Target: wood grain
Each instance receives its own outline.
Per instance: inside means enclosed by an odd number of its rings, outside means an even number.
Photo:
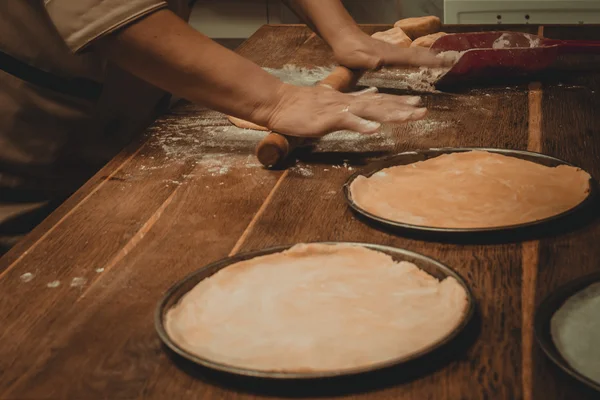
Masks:
[[[134,359],[118,366],[110,366],[118,343],[113,341],[116,329],[107,333],[106,347],[97,356],[99,370],[90,370],[82,367],[86,362],[85,352],[55,353],[52,348],[76,349],[78,345],[93,348],[102,326],[111,327],[115,321],[124,320],[133,323],[119,332],[133,334],[141,331],[134,323],[150,322],[143,331],[151,343],[158,345],[151,324],[151,313],[159,295],[170,284],[198,265],[226,255],[244,229],[282,172],[264,170],[253,161],[252,150],[258,140],[211,142],[193,148],[195,136],[202,137],[213,126],[227,126],[224,116],[195,106],[182,104],[173,113],[162,118],[151,128],[152,135],[138,154],[113,175],[109,174],[103,185],[89,196],[82,197],[81,205],[66,216],[53,232],[37,241],[35,251],[25,253],[0,281],[1,291],[7,295],[0,298],[0,309],[4,310],[2,337],[21,337],[19,345],[1,347],[0,370],[15,373],[0,383],[0,393],[5,397],[36,397],[44,393],[57,398],[89,398],[94,393],[102,397],[102,386],[110,383],[111,376],[103,376],[103,361],[110,368],[125,368],[115,375],[129,380]],[[173,255],[161,265],[156,254],[148,251],[146,246],[165,219],[179,224],[170,237],[178,244],[183,237],[198,238],[185,243],[193,248],[196,257],[184,271],[171,266],[182,261],[181,253],[166,251],[178,247],[168,242],[160,253]],[[282,67],[293,43],[300,45],[308,36],[306,29],[298,28],[281,35],[266,27],[260,34],[267,41],[285,41],[284,51],[272,51],[264,58],[270,67]],[[204,155],[213,155],[223,151],[230,152],[231,173],[223,174],[201,160]],[[137,272],[140,283],[148,276],[159,278],[161,270],[180,274],[151,280],[160,286],[152,297],[143,287],[129,282],[129,277]],[[60,368],[64,378],[82,376],[75,385],[54,385],[54,375]],[[151,257],[138,269],[128,261],[141,244],[141,253]],[[14,308],[26,297],[33,311],[23,314]],[[165,154],[163,146],[170,146],[172,152],[189,145],[192,149],[170,157]],[[31,271],[37,276],[28,284],[20,284],[19,275]],[[116,397],[131,397],[130,385],[114,391]],[[147,223],[162,208],[163,215],[154,223],[150,232],[145,232]],[[128,317],[129,313],[137,314],[141,304],[147,312],[143,320]],[[128,339],[125,334],[124,339],[140,351],[145,340]],[[69,287],[73,278],[84,278],[86,282],[83,287]],[[45,268],[49,254],[56,258],[56,268]],[[246,44],[240,51],[251,58],[255,51]],[[245,211],[247,218],[226,212],[227,208]],[[62,284],[56,289],[47,288],[46,283],[59,280]],[[185,117],[190,115],[203,123],[186,122]],[[133,241],[138,242],[125,255],[124,248]],[[187,217],[189,210],[200,208],[200,212]],[[24,351],[33,357],[28,359],[18,356]],[[174,140],[165,142],[165,136]]]
[[[563,78],[562,81],[545,84],[542,101],[542,129],[543,135],[542,146],[545,153],[565,160],[587,170],[596,180],[600,179],[600,122],[596,113],[600,104],[600,77],[597,73],[579,72]],[[595,204],[595,214],[591,214],[588,221],[583,227],[555,238],[545,239],[540,242],[540,257],[538,283],[536,289],[536,305],[554,290],[571,280],[598,270],[600,266],[598,262],[600,255],[600,225],[597,220],[598,204]],[[536,345],[533,358],[534,384],[533,388],[536,398],[577,399],[597,399],[598,394],[584,388],[557,368],[545,357],[540,348]],[[556,27],[545,27],[545,36],[553,38],[558,37],[568,39],[597,40],[597,31],[589,27],[564,28]]]
[[[0,261],[0,310],[3,322],[0,334],[0,399],[165,399],[250,399],[304,397],[381,400],[410,399],[587,399],[598,398],[550,364],[535,343],[531,329],[534,307],[548,294],[566,281],[598,269],[600,225],[592,218],[580,228],[537,241],[487,245],[463,245],[415,240],[372,227],[357,219],[345,205],[341,188],[348,176],[370,160],[402,151],[448,146],[475,146],[538,150],[574,163],[600,178],[600,121],[594,116],[600,101],[600,75],[594,71],[569,75],[553,72],[539,85],[525,82],[470,89],[455,93],[427,93],[422,96],[430,111],[427,120],[401,125],[384,125],[381,135],[334,134],[320,141],[313,152],[298,153],[299,163],[285,172],[262,169],[251,154],[261,135],[232,131],[223,115],[184,102],[158,120],[144,136],[125,150]],[[205,264],[231,254],[283,244],[326,240],[370,242],[402,247],[436,258],[455,269],[469,284],[478,303],[479,316],[460,339],[422,363],[360,379],[295,385],[275,384],[223,376],[188,364],[164,349],[153,328],[153,312],[157,302],[170,285]],[[306,67],[334,65],[330,49],[303,26],[264,26],[237,51],[264,67],[279,68],[288,63]],[[549,28],[544,31],[548,37],[583,39],[597,37],[600,27]],[[404,94],[383,70],[371,74],[388,93]],[[479,27],[448,27],[447,31],[497,30],[497,26]],[[578,57],[562,61],[570,70],[587,65]],[[538,26],[507,27],[501,28],[537,32]],[[388,29],[389,25],[363,27],[367,33]],[[27,271],[36,275],[28,284],[20,278]],[[73,278],[83,278],[84,284],[72,287]],[[45,286],[57,279],[62,284],[54,289]]]
[[[539,258],[539,240],[524,242],[522,246],[522,374],[523,396],[524,400],[532,400],[534,396],[533,373],[533,352],[535,338],[533,329],[536,303],[535,303]],[[527,151],[542,153],[542,86],[540,82],[531,82],[529,88],[528,109],[529,113],[528,128],[528,140]],[[537,33],[538,37],[543,37],[544,27],[540,26]]]
[[[519,245],[484,246],[457,246],[413,241],[375,230],[356,219],[343,203],[342,185],[354,169],[369,161],[370,152],[389,153],[433,147],[454,146],[493,146],[525,149],[527,145],[527,115],[522,112],[527,109],[528,99],[526,90],[500,88],[483,95],[476,91],[453,95],[431,95],[426,98],[427,105],[431,110],[427,121],[384,128],[388,138],[375,140],[367,138],[350,141],[322,141],[316,152],[301,159],[301,163],[290,170],[290,175],[275,195],[271,206],[257,223],[254,231],[241,250],[243,251],[302,241],[362,241],[403,247],[434,257],[456,269],[472,286],[486,320],[479,339],[468,352],[442,370],[394,388],[382,388],[377,392],[348,398],[382,399],[461,398],[518,398],[521,394],[521,376],[520,372],[521,348],[513,344],[520,342],[521,321],[519,312],[521,299],[521,254]],[[320,207],[307,207],[306,199],[318,199]],[[303,196],[288,196],[291,191]]]

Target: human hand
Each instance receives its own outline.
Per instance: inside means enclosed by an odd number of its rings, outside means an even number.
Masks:
[[[380,40],[374,38],[366,34],[357,28],[349,31],[340,33],[330,44],[334,52],[335,59],[339,64],[352,69],[377,69],[383,66],[415,66],[438,67],[451,66],[451,62],[447,59],[437,57],[427,49],[419,48],[405,48]]]
[[[373,88],[361,92],[348,94],[339,92],[328,87],[301,87],[283,84],[279,92],[279,99],[270,110],[259,110],[254,119],[267,121],[267,127],[271,130],[291,136],[318,137],[339,130],[350,130],[365,134],[371,134],[378,131],[382,122],[393,122],[397,123],[423,119],[427,112],[426,108],[419,107],[421,100],[419,96],[399,96],[380,94]]]

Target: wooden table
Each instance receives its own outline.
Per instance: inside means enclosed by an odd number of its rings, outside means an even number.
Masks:
[[[121,153],[0,261],[0,308],[2,316],[0,350],[0,399],[260,399],[270,386],[264,383],[242,388],[171,358],[161,345],[153,326],[153,314],[158,300],[173,283],[207,263],[238,252],[284,244],[326,240],[371,242],[406,248],[436,258],[457,270],[471,286],[481,314],[480,332],[471,346],[431,372],[415,377],[398,374],[380,385],[375,377],[369,392],[347,394],[347,399],[599,399],[548,362],[533,338],[532,322],[536,304],[561,284],[598,269],[600,254],[600,224],[594,221],[575,231],[539,240],[495,245],[455,245],[411,240],[370,228],[356,219],[345,205],[340,188],[352,171],[373,157],[414,149],[447,146],[485,146],[540,151],[576,164],[600,179],[600,118],[594,116],[600,108],[600,73],[588,72],[541,82],[472,90],[457,94],[428,94],[423,97],[431,110],[428,121],[386,128],[383,136],[345,139],[335,136],[322,142],[319,149],[285,172],[261,169],[252,154],[261,134],[249,131],[244,134],[230,127],[223,115],[184,103],[157,121],[142,138]],[[265,67],[279,69],[285,65],[322,66],[331,64],[331,53],[322,41],[301,26],[264,26],[237,51]],[[600,27],[549,27],[525,26],[507,28],[542,33],[551,38],[599,38]],[[308,395],[299,387],[270,393],[276,397]],[[494,27],[449,27],[452,31],[498,28]],[[384,91],[402,94],[391,80]],[[387,27],[365,26],[369,34]],[[302,386],[318,393],[317,383]],[[578,60],[577,69],[590,65]],[[320,398],[329,398],[334,394],[322,392]]]

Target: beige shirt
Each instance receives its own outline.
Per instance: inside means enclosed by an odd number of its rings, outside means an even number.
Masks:
[[[90,174],[109,160],[131,137],[149,122],[165,93],[109,64],[88,49],[93,41],[159,9],[169,7],[181,16],[187,18],[189,0],[30,0],[2,0],[0,7],[0,202],[10,187],[12,192],[25,190],[33,196],[44,197],[69,193],[88,178]]]
[[[113,66],[90,51],[90,46],[95,40],[166,6],[187,20],[190,0],[0,0],[0,223],[8,216],[2,214],[2,204],[41,201],[70,194],[121,149],[132,137],[149,123],[160,105],[165,104],[165,93]]]

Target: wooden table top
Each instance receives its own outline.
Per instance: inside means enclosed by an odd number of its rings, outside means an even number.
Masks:
[[[535,308],[545,296],[567,281],[598,269],[600,254],[600,223],[593,221],[576,230],[536,240],[493,245],[458,245],[412,240],[371,228],[355,218],[346,205],[340,188],[351,172],[374,157],[410,150],[446,146],[495,147],[538,151],[575,163],[600,179],[600,119],[594,115],[600,107],[600,69],[539,81],[456,93],[424,94],[430,113],[428,120],[385,128],[383,136],[335,135],[322,142],[317,150],[283,172],[261,169],[252,152],[262,133],[232,129],[222,114],[184,103],[157,121],[142,138],[122,152],[44,222],[0,260],[0,377],[0,399],[262,399],[264,395],[330,398],[339,391],[347,399],[598,399],[596,395],[552,365],[534,340],[532,323]],[[153,314],[160,297],[174,283],[201,266],[231,254],[278,245],[328,240],[367,242],[406,248],[433,257],[457,270],[472,288],[481,316],[478,331],[470,346],[423,374],[402,371],[369,378],[368,385],[354,387],[345,381],[333,388],[315,383],[292,386],[240,381],[196,368],[170,355],[162,346],[153,326]],[[264,26],[237,51],[268,69],[280,69],[287,64],[309,67],[331,65],[332,57],[326,45],[303,26]],[[558,38],[591,39],[600,36],[600,27],[503,27]],[[378,81],[384,92],[403,93],[396,81],[385,78]],[[495,27],[452,27],[449,31],[499,28]],[[583,59],[573,63],[578,70],[590,65]],[[387,27],[365,26],[369,34]]]

